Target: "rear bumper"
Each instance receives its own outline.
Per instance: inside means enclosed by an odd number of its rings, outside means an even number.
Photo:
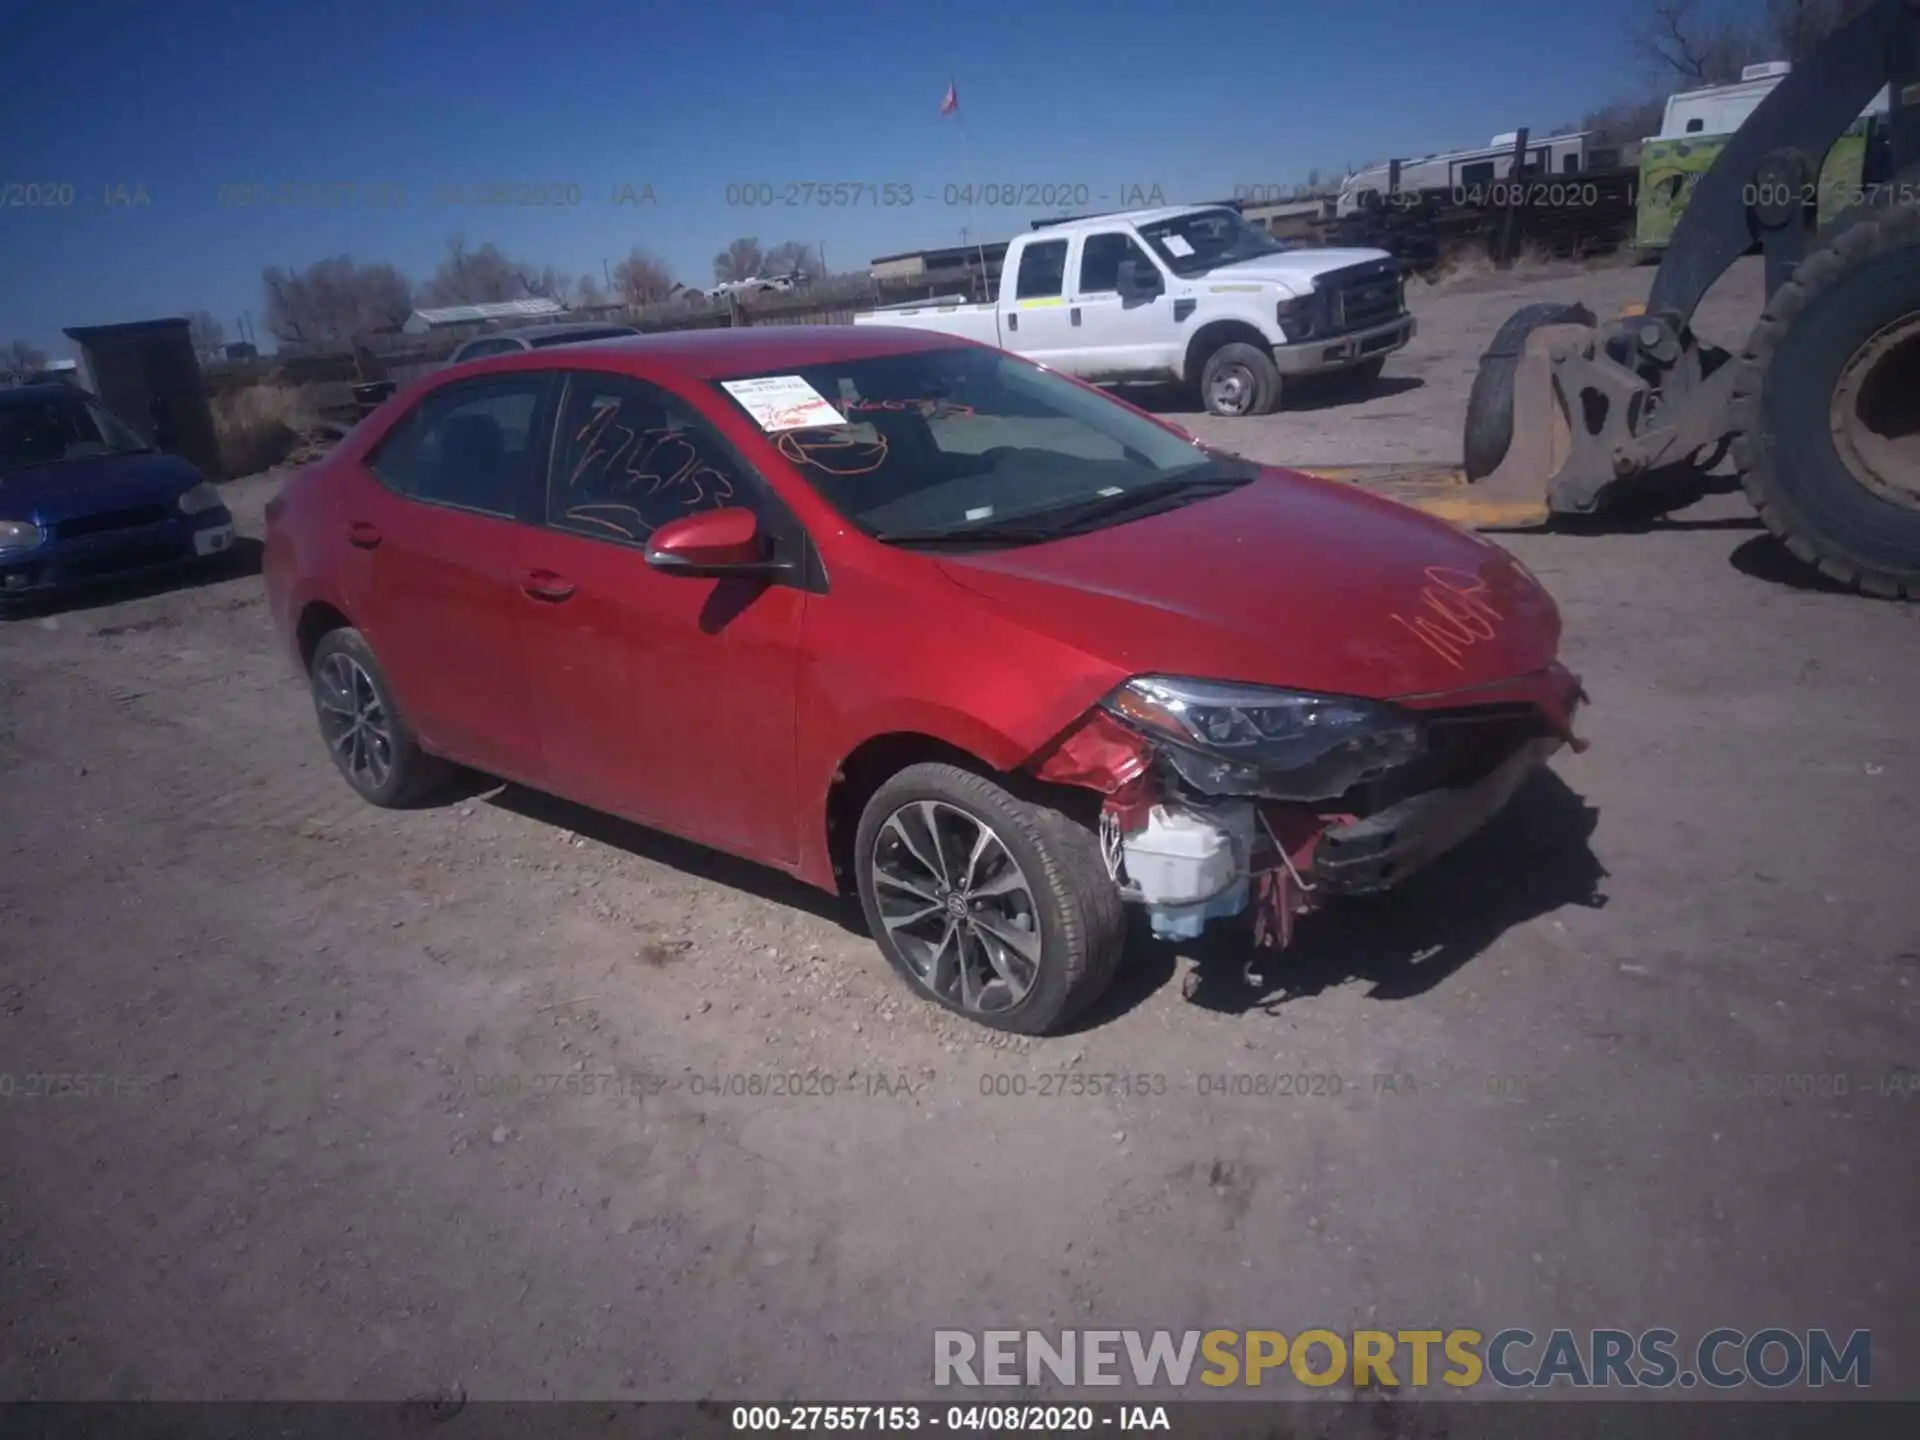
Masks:
[[[100,584],[160,574],[229,552],[236,536],[231,515],[224,507],[158,523],[67,539],[53,539],[31,551],[0,561],[0,602],[31,600]]]
[[[1362,893],[1392,888],[1472,835],[1500,812],[1533,772],[1563,746],[1559,737],[1546,737],[1526,743],[1498,767],[1471,785],[1423,792],[1359,821],[1325,830],[1315,848],[1312,884],[1333,894]]]
[[[1417,331],[1416,319],[1409,314],[1380,325],[1324,340],[1310,340],[1274,347],[1272,352],[1276,365],[1283,374],[1297,375],[1345,369],[1405,347]]]

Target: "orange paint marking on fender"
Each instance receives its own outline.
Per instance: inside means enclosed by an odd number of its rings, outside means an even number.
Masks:
[[[1469,572],[1443,567],[1429,567],[1424,571],[1428,582],[1421,591],[1419,612],[1411,619],[1396,612],[1391,617],[1456,669],[1465,669],[1460,658],[1471,646],[1493,640],[1505,616],[1485,598],[1489,587],[1486,581]]]

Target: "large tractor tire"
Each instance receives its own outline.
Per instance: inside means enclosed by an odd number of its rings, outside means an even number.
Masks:
[[[1505,457],[1512,440],[1515,373],[1531,332],[1549,325],[1571,324],[1594,325],[1593,312],[1579,304],[1543,303],[1520,308],[1504,323],[1480,361],[1468,402],[1464,440],[1465,469],[1469,480],[1477,481],[1493,473]]]
[[[1741,355],[1732,402],[1733,454],[1747,493],[1769,528],[1793,553],[1831,578],[1878,596],[1920,599],[1920,205],[1862,211],[1816,247],[1775,294]]]

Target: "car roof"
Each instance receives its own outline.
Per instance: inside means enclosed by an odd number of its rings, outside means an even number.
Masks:
[[[623,322],[612,321],[602,322],[559,322],[515,328],[501,333],[517,338],[528,339],[546,339],[575,334],[622,332],[636,335],[640,333],[636,328]]]
[[[70,382],[59,380],[50,380],[17,385],[0,386],[0,405],[26,403],[58,396],[65,397],[88,396],[86,392]]]
[[[495,359],[508,368],[577,368],[591,356],[595,368],[671,371],[703,380],[793,369],[828,362],[971,346],[975,343],[955,336],[904,327],[833,325],[717,328],[658,333],[604,341],[590,347],[559,352],[533,351]]]
[[[1197,204],[1169,206],[1118,212],[1047,224],[1034,230],[1025,238],[1032,239],[1061,236],[1093,230],[1107,230],[1122,224],[1138,227],[1201,212],[1233,208],[1223,204]]]

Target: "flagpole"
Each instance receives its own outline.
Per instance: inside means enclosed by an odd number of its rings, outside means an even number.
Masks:
[[[957,98],[957,83],[950,79],[949,93],[954,103],[952,112],[958,132],[964,182],[969,198],[969,219],[977,222],[976,210],[979,202],[974,190],[963,116],[961,115]],[[981,232],[976,222],[973,227],[976,238],[976,252],[979,263],[982,294],[991,299],[983,242],[978,239]]]

